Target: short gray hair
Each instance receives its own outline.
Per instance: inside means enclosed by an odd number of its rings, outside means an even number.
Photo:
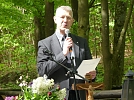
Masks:
[[[61,6],[56,9],[56,14],[58,11],[59,10],[61,9],[71,13],[71,14],[73,18],[73,12],[71,7],[69,6]]]

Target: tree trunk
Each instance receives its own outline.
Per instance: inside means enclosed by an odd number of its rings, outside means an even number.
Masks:
[[[101,33],[102,37],[102,53],[103,57],[104,71],[104,79],[105,89],[111,89],[112,85],[111,87],[112,84],[111,81],[111,55],[110,51],[109,38],[109,20],[108,5],[108,0],[101,0],[101,7],[102,21],[102,33],[101,31],[102,35]]]
[[[122,78],[123,74],[124,70],[123,72],[124,66],[124,58],[125,42],[125,36],[123,36],[123,40],[122,40],[121,44],[119,44],[120,46],[118,54],[115,53],[117,52],[116,49],[120,35],[121,32],[123,28],[123,26],[125,22],[126,12],[127,6],[126,2],[121,1],[117,0],[115,10],[115,21],[114,32],[114,36],[113,51],[113,59],[112,74],[112,78],[113,82],[112,80],[112,85],[119,86],[122,84]]]
[[[88,0],[78,0],[78,30],[77,31],[79,36],[86,38],[88,41],[89,33],[89,11],[88,4]]]
[[[132,53],[134,56],[134,13],[133,11],[132,18],[132,26],[131,37],[132,43],[131,41],[132,45]]]
[[[73,18],[76,19],[74,20],[78,22],[78,0],[70,0],[71,2],[71,4],[73,12]]]
[[[54,1],[52,2],[47,1],[49,0],[45,0],[45,36],[47,37],[53,34],[54,32],[54,23],[53,19],[54,13]]]
[[[124,69],[124,54],[125,46],[124,48],[125,44],[126,30],[127,30],[131,15],[133,10],[134,0],[131,0],[130,3],[127,15],[125,19],[124,26],[123,26],[121,31],[119,35],[118,42],[117,40],[117,45],[114,44],[114,49],[113,49],[114,51],[113,62],[117,62],[118,63],[113,63],[113,72],[115,72],[117,73],[113,76],[112,81],[114,82],[113,85],[120,85],[122,81],[120,80],[122,80],[123,72],[122,72]],[[121,1],[117,3],[119,4],[121,3],[122,5],[126,4]],[[122,13],[126,10],[121,10],[126,7],[122,7],[120,10],[122,11]],[[123,19],[122,17],[121,15],[121,19]],[[117,76],[121,75],[120,76],[120,77]],[[120,21],[119,18],[118,20]],[[115,29],[117,30],[116,27]]]

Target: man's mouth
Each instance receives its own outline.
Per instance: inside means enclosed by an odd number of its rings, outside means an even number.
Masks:
[[[67,24],[65,23],[62,25],[65,27],[67,27]]]

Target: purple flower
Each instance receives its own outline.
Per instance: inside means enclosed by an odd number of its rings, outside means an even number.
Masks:
[[[30,88],[31,87],[33,83],[33,81],[32,81],[30,82],[29,83]]]
[[[6,97],[5,100],[15,100],[15,97],[13,96],[9,96],[11,97]]]

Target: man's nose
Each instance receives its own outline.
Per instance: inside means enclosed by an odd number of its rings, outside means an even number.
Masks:
[[[66,21],[67,21],[67,17],[65,16],[63,20]]]

